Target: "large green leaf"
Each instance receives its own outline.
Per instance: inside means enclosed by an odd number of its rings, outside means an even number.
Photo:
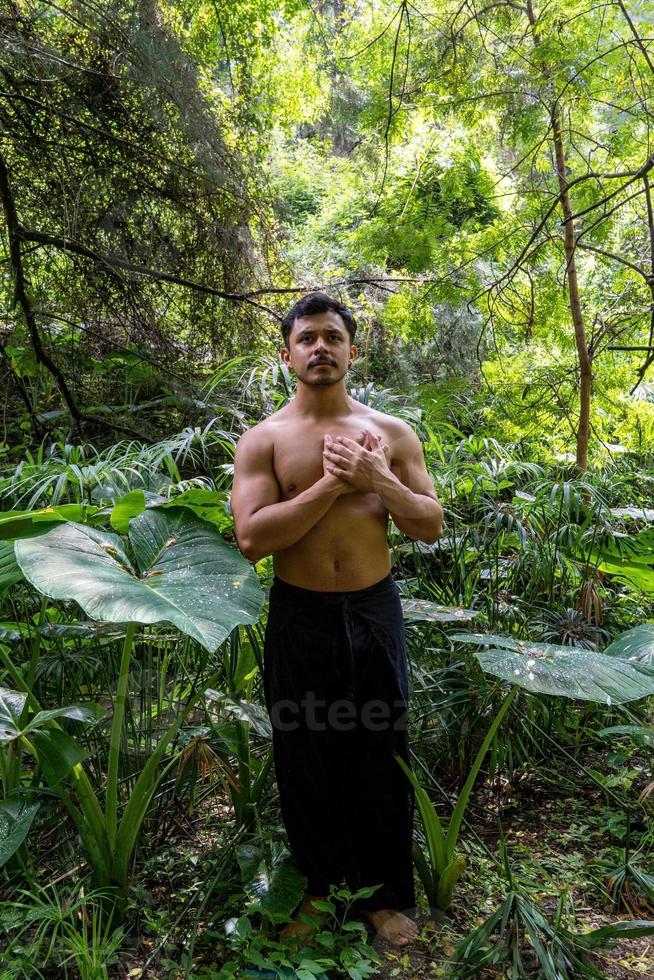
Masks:
[[[631,661],[642,663],[654,666],[654,623],[643,623],[621,634],[603,651],[605,655],[617,657]]]
[[[2,623],[0,626],[0,643],[13,643],[19,641],[22,637],[23,634],[29,635],[29,628],[28,624],[22,623]]]
[[[613,537],[603,542],[601,550],[601,557],[605,559],[627,559],[633,563],[654,564],[654,529],[647,528],[635,534],[622,534],[614,533]]]
[[[654,569],[647,564],[642,564],[624,559],[619,563],[615,561],[603,561],[598,564],[598,570],[631,586],[646,594],[654,593]]]
[[[215,650],[237,624],[257,622],[262,606],[263,594],[254,571],[237,550],[227,544],[212,526],[181,509],[160,510],[148,510],[131,520],[129,536],[139,573],[132,567],[119,536],[74,523],[54,527],[41,537],[16,541],[15,546],[17,560],[26,578],[42,593],[56,599],[75,599],[91,618],[106,622],[172,623],[211,651]]]
[[[654,528],[647,528],[635,534],[614,533],[612,537],[602,542],[601,548],[590,548],[582,546],[577,552],[579,557],[595,566],[601,572],[622,581],[625,585],[633,587],[645,593],[654,593],[654,532]]]
[[[266,738],[272,738],[272,728],[268,713],[262,705],[245,701],[235,700],[225,693],[208,688],[203,694],[208,701],[216,702],[226,715],[248,723],[256,734]]]
[[[654,670],[645,666],[593,651],[555,647],[542,643],[529,643],[521,647],[521,653],[503,648],[477,652],[476,656],[485,671],[533,693],[541,693],[610,704],[620,704],[654,694]]]
[[[102,706],[93,702],[82,705],[73,705],[40,711],[26,724],[21,726],[20,721],[27,699],[27,694],[7,688],[0,688],[0,742],[13,740],[21,735],[26,735],[40,729],[53,720],[64,717],[85,723],[93,723],[105,716],[107,710]]]
[[[32,732],[31,740],[35,747],[39,763],[49,787],[54,787],[72,770],[74,766],[88,756],[88,752],[84,749],[67,733],[58,729]]]
[[[125,628],[111,623],[99,623],[90,621],[82,623],[51,623],[37,628],[37,632],[48,638],[56,637],[67,638],[87,638],[98,637],[113,641],[124,638],[125,634]]]
[[[527,641],[520,641],[512,637],[496,634],[487,634],[463,632],[450,634],[448,638],[456,642],[496,647],[517,651],[519,651],[521,643],[527,646]]]
[[[118,531],[122,533],[127,533],[129,528],[129,522],[131,518],[137,516],[144,511],[146,504],[144,492],[142,489],[136,489],[129,492],[117,500],[112,508],[110,518],[111,525]]]
[[[32,718],[23,730],[23,735],[42,727],[49,721],[63,717],[86,723],[93,723],[104,717],[108,710],[102,706],[92,701],[82,705],[74,705],[40,711]]]
[[[475,616],[479,615],[479,611],[457,607],[439,605],[427,600],[408,598],[401,599],[403,615],[405,619],[411,621],[442,622],[452,622],[469,620]]]
[[[39,808],[40,803],[29,803],[23,797],[13,796],[0,801],[0,868],[8,860],[21,844],[27,835],[32,822]]]
[[[203,520],[213,524],[220,532],[233,526],[233,521],[226,508],[227,494],[221,491],[215,491],[196,487],[188,490],[168,500],[151,504],[153,508],[160,508],[167,509],[173,507],[182,507],[187,508]]]
[[[302,897],[306,880],[300,873],[288,853],[280,842],[274,841],[271,847],[271,858],[267,860],[261,848],[256,845],[246,843],[237,845],[236,852],[241,872],[243,888],[251,903],[250,908],[259,910],[272,922],[284,921],[294,909]]]
[[[14,539],[30,533],[34,527],[43,524],[53,524],[83,519],[97,512],[98,508],[82,503],[70,503],[27,511],[14,510],[0,513],[0,540]]]
[[[27,694],[10,689],[0,688],[0,742],[14,740],[20,732],[20,720],[27,698]]]
[[[534,693],[544,693],[610,704],[624,703],[654,694],[654,668],[650,666],[651,661],[644,653],[648,634],[650,644],[654,646],[654,624],[644,624],[645,631],[638,627],[623,634],[603,652],[593,651],[493,634],[457,633],[450,636],[454,641],[493,648],[476,654],[481,666],[485,671]],[[649,634],[646,628],[651,626],[653,631]],[[625,651],[635,655],[625,656]],[[644,655],[638,656],[639,649]]]

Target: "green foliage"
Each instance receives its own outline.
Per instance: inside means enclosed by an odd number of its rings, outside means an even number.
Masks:
[[[294,954],[277,942],[272,929],[289,916],[302,882],[269,832],[278,820],[268,720],[262,704],[262,588],[234,550],[229,497],[234,449],[240,433],[293,398],[293,378],[278,363],[278,316],[305,289],[323,287],[354,307],[360,327],[348,391],[362,403],[403,418],[419,433],[445,514],[445,535],[432,547],[392,534],[394,573],[401,586],[411,654],[412,743],[423,826],[416,828],[415,861],[428,901],[468,912],[463,859],[472,851],[473,788],[487,806],[539,777],[555,798],[587,779],[601,792],[607,890],[593,896],[635,916],[651,901],[651,726],[654,434],[651,346],[652,179],[647,142],[653,52],[643,5],[590,6],[567,0],[538,5],[428,3],[180,0],[102,5],[25,0],[0,17],[3,262],[0,303],[4,403],[0,483],[0,683],[3,687],[0,826],[6,971],[29,977],[70,970],[88,978],[108,976],[126,936],[107,921],[117,890],[127,926],[144,921],[162,956],[153,969],[226,979],[258,966],[278,976],[369,975],[378,967],[361,924],[347,921],[348,893],[332,894],[314,947]],[[502,905],[456,949],[463,976],[489,965],[562,978],[573,964],[593,976],[589,954],[608,939],[649,934],[650,924],[618,923],[583,935],[517,887],[498,897],[502,881],[488,862],[475,886]],[[197,838],[213,803],[226,857],[209,884],[186,867],[157,901],[146,882],[166,835],[178,830]],[[589,472],[577,472],[580,345],[575,329],[564,227],[573,227],[580,308],[592,372]],[[551,869],[572,887],[583,880],[580,855],[558,847]],[[176,890],[187,893],[196,921],[172,922]],[[563,155],[573,221],[564,221],[557,151]],[[87,864],[112,894],[78,891]],[[462,641],[450,624],[473,620],[476,632]],[[46,865],[59,882],[46,890],[34,882]],[[514,710],[496,727],[507,682]],[[442,826],[437,794],[454,814]],[[256,570],[265,586],[272,572],[267,559]]]
[[[33,880],[30,889],[18,889],[17,898],[3,903],[0,915],[0,934],[3,938],[3,976],[18,978],[45,977],[53,968],[65,975],[73,964],[81,980],[106,980],[110,975],[109,970],[119,962],[117,953],[125,938],[125,930],[105,918],[102,906],[103,892],[81,887],[70,889],[44,886]]]
[[[377,216],[362,222],[353,239],[354,246],[360,248],[364,259],[372,264],[394,270],[403,269],[416,274],[432,268],[438,262],[438,252],[457,231],[473,233],[499,217],[499,211],[490,198],[492,182],[472,145],[463,145],[439,158],[426,156],[416,161],[415,168],[393,179],[392,190],[384,199]]]
[[[279,942],[272,937],[266,928],[257,928],[252,918],[245,915],[227,922],[228,939],[232,957],[219,975],[222,980],[241,975],[239,969],[253,967],[266,971],[280,980],[297,976],[305,980],[324,980],[332,970],[356,980],[361,980],[376,973],[380,958],[378,953],[368,945],[365,924],[349,918],[350,907],[357,898],[369,897],[373,889],[360,889],[355,893],[331,885],[327,901],[314,900],[321,919],[301,912],[300,920],[315,928],[311,944],[294,949],[292,944]],[[288,903],[284,900],[277,911],[272,912],[272,907],[262,905],[261,910],[267,920],[273,914],[273,921],[278,921]]]

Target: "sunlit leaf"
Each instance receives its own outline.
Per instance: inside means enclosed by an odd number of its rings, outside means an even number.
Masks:
[[[70,503],[27,511],[12,511],[0,513],[0,539],[4,540],[17,538],[30,531],[34,525],[73,521],[77,521],[96,512],[97,508],[90,507],[86,504]]]
[[[20,718],[28,696],[25,693],[5,688],[0,688],[0,742],[14,739],[20,731]]]
[[[654,666],[654,623],[642,623],[622,633],[603,651],[604,655],[619,657],[633,662],[637,662]]]
[[[404,619],[411,621],[448,622],[465,621],[479,615],[479,611],[467,609],[460,607],[439,605],[426,600],[409,598],[405,598],[401,600]]]
[[[146,504],[144,493],[142,489],[136,489],[130,491],[116,501],[111,511],[110,520],[112,526],[119,532],[125,534],[128,532],[130,518],[137,516],[144,511]]]
[[[238,551],[226,543],[214,528],[183,510],[147,510],[130,521],[130,540],[140,574],[132,567],[118,536],[82,525],[71,523],[55,527],[39,538],[21,540],[15,543],[17,561],[26,577],[42,593],[56,599],[75,599],[90,618],[106,622],[172,623],[211,651],[215,650],[237,624],[257,622],[264,598],[255,573]]]
[[[518,653],[507,649],[493,649],[476,653],[480,664],[486,672],[532,692],[586,700],[607,704],[621,704],[654,694],[654,670],[649,668],[600,653],[576,648],[554,648],[546,644],[529,644]]]

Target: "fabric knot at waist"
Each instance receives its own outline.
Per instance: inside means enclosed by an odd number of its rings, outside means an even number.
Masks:
[[[398,601],[397,587],[391,571],[383,579],[363,589],[339,591],[323,591],[308,589],[290,584],[275,576],[271,590],[271,600],[281,600],[288,610],[294,610],[300,618],[309,616],[313,625],[324,629],[327,634],[339,633],[343,643],[343,656],[344,671],[343,676],[335,665],[344,686],[344,697],[354,700],[356,685],[354,650],[354,639],[357,619],[365,621],[373,634],[379,635],[385,612],[390,604]]]

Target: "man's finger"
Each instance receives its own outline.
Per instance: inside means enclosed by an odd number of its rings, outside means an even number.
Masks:
[[[346,446],[337,444],[333,444],[328,447],[329,451],[338,454],[342,458],[346,459],[350,459],[353,454],[351,449]]]

